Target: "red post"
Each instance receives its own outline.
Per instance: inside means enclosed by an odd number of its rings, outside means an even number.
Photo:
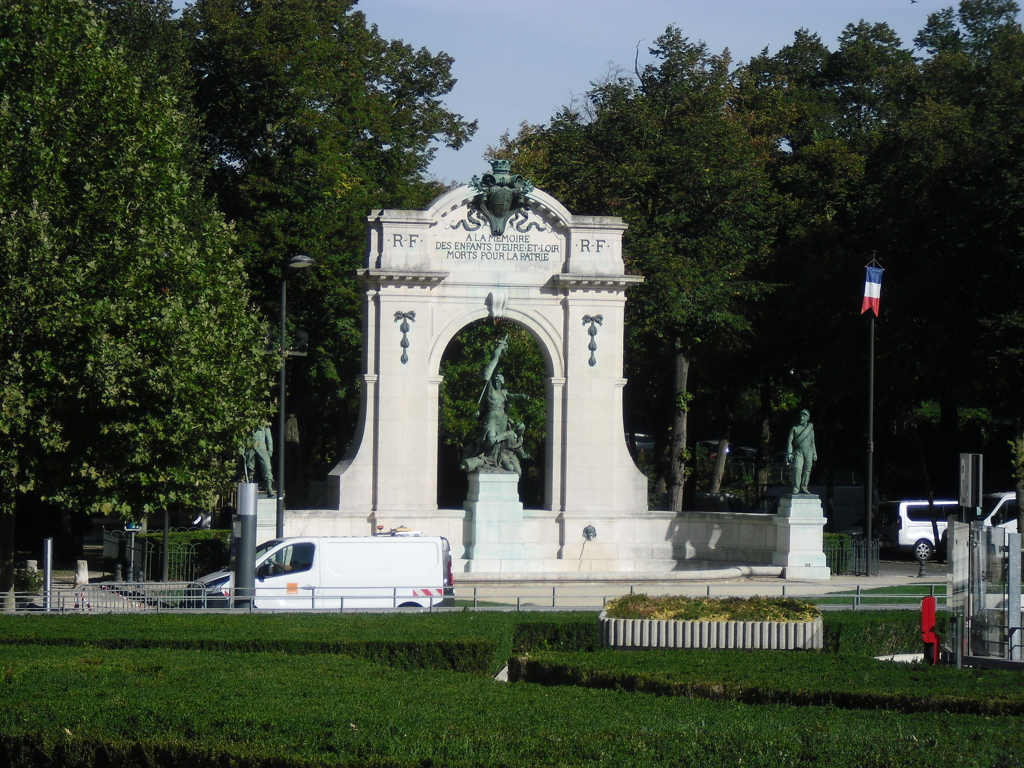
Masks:
[[[934,596],[924,597],[921,604],[921,625],[922,641],[925,647],[925,660],[933,664],[938,664],[940,655],[940,640],[935,630],[936,600]]]

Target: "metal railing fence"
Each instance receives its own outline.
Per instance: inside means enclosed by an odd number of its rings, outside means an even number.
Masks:
[[[152,582],[159,580],[162,570],[163,544],[149,539],[144,539],[136,534],[133,547],[131,537],[123,530],[104,531],[103,538],[103,555],[106,561],[112,564],[121,563],[124,580]],[[196,547],[192,543],[170,541],[168,549],[168,581],[191,581],[199,576],[200,563]],[[130,563],[135,573],[128,574]]]
[[[827,539],[822,546],[826,559],[826,565],[830,568],[833,575],[865,575],[878,576],[879,570],[880,540],[874,539],[871,544],[872,551],[871,566],[871,573],[868,575],[867,554],[868,546],[866,538],[862,536],[852,536],[841,540]]]
[[[623,586],[611,595],[606,584],[589,589],[582,585],[532,586],[503,585],[454,587],[441,596],[438,589],[428,596],[411,596],[407,587],[348,589],[343,595],[305,587],[290,592],[286,589],[261,594],[259,608],[235,596],[208,592],[205,585],[194,582],[106,582],[90,584],[79,588],[54,590],[48,598],[40,594],[17,593],[0,604],[1,611],[45,611],[48,604],[52,611],[63,613],[120,613],[194,611],[263,612],[286,611],[342,613],[346,612],[402,610],[402,604],[417,600],[424,604],[423,608],[404,610],[599,611],[612,599],[634,592],[659,593],[649,585]],[[940,609],[946,605],[945,584],[932,584],[886,593],[865,589],[858,585],[845,591],[810,590],[804,585],[746,585],[706,583],[672,587],[670,592],[692,597],[776,596],[800,599],[815,603],[823,610],[895,609],[918,610],[923,596],[935,596]]]
[[[170,542],[168,549],[168,577],[170,581],[190,581],[203,574],[198,573],[199,567],[196,547],[192,543],[182,542]],[[147,540],[145,544],[144,565],[143,574],[146,581],[157,581],[161,574],[163,544]]]

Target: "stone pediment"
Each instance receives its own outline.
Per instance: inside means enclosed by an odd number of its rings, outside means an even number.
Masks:
[[[544,285],[560,274],[620,276],[625,272],[622,257],[622,234],[626,228],[619,218],[573,216],[560,202],[541,190],[535,188],[525,195],[526,205],[510,216],[501,235],[495,236],[481,212],[472,205],[477,191],[467,185],[449,191],[437,198],[424,211],[378,210],[368,217],[368,241],[367,268],[386,272],[407,273],[416,272],[449,273],[446,283]]]

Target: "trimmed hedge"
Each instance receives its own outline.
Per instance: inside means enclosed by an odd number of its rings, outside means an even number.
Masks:
[[[1022,743],[1020,720],[1008,717],[859,711],[822,707],[758,706],[605,690],[497,684],[482,676],[423,670],[401,670],[331,655],[258,654],[171,650],[116,650],[19,646],[0,650],[4,704],[0,711],[0,764],[14,768],[84,767],[139,768],[169,764],[206,767],[421,766],[523,768],[604,764],[634,768],[686,765],[917,767],[937,759],[950,766],[1019,766]]]
[[[750,704],[788,704],[796,706],[830,706],[861,709],[884,709],[902,712],[938,712],[991,715],[1024,715],[1024,679],[1019,672],[998,670],[966,671],[949,667],[883,662],[872,659],[816,653],[786,653],[783,659],[777,651],[695,650],[655,650],[631,654],[608,649],[593,653],[558,653],[550,652],[513,657],[509,665],[509,680],[546,684],[618,689],[663,695],[735,701]]]
[[[874,657],[899,653],[921,653],[923,649],[920,627],[920,612],[912,610],[860,610],[856,611],[823,611],[824,650],[838,654]],[[936,614],[936,630],[942,637],[946,637],[948,616],[944,611]]]
[[[536,620],[519,618],[513,627],[512,648],[515,652],[523,652],[547,650],[556,651],[593,651],[602,648],[599,624],[595,616],[588,614],[582,617],[578,614],[550,614],[555,619]]]
[[[283,651],[292,653],[341,652],[339,642],[444,642],[488,639],[495,644],[488,668],[499,670],[511,653],[535,650],[586,651],[601,647],[599,629],[595,614],[574,612],[534,614],[466,611],[425,614],[173,614],[72,616],[44,615],[0,616],[0,642],[75,645],[89,644],[107,648],[152,647],[254,651]],[[830,611],[823,614],[826,651],[846,655],[879,656],[893,653],[921,651],[919,614],[914,611],[864,611]],[[940,634],[946,631],[946,615],[937,615]]]
[[[592,650],[601,646],[596,614],[544,613],[542,619],[524,619],[524,614],[474,611],[413,614],[170,614],[80,615],[66,616],[41,614],[0,616],[0,643],[22,645],[90,646],[109,649],[152,648],[254,652],[281,652],[294,654],[327,653],[343,654],[410,668],[426,668],[494,674],[504,666],[511,653],[538,650]]]
[[[293,615],[227,614],[192,614],[75,616],[31,615],[3,617],[0,621],[0,643],[26,645],[88,646],[107,649],[158,648],[200,651],[277,652],[292,654],[342,654],[405,668],[421,668],[493,674],[503,666],[512,649],[511,638],[514,616],[486,613],[446,614],[309,614]]]

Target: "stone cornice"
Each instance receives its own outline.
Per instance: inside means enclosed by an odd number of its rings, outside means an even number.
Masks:
[[[356,280],[365,285],[411,285],[430,286],[437,285],[444,281],[451,273],[446,271],[403,271],[372,269],[360,269],[355,272]]]
[[[603,290],[608,291],[623,290],[631,286],[643,283],[646,278],[636,275],[586,275],[561,273],[553,276],[553,284],[558,287],[575,290]]]

